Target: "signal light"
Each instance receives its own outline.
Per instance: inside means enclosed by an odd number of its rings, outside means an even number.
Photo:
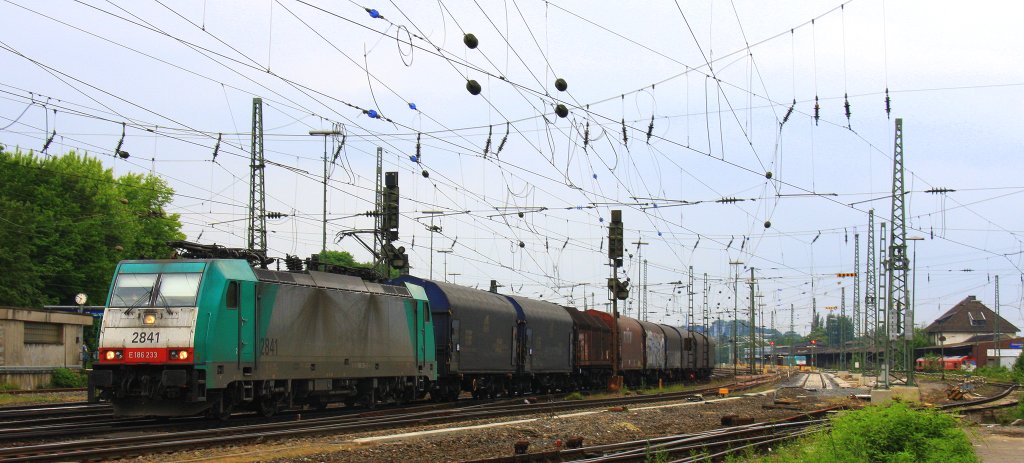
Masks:
[[[816,340],[813,340],[812,338],[811,343],[812,345],[816,345]]]
[[[385,185],[383,202],[382,221],[382,227],[389,240],[398,240],[399,216],[399,197],[398,172],[385,172]]]
[[[623,257],[624,247],[624,229],[621,216],[621,210],[611,210],[611,221],[609,225],[608,237],[609,239],[608,258],[613,260],[615,267],[621,266]]]

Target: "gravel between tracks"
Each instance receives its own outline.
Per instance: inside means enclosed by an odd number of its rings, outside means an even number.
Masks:
[[[202,450],[186,451],[121,460],[134,462],[147,461],[158,462],[215,461],[244,462],[250,461],[293,462],[365,462],[369,461],[444,462],[509,455],[514,442],[520,439],[529,440],[531,452],[555,448],[556,440],[582,435],[586,446],[719,428],[721,416],[735,414],[760,421],[788,417],[800,412],[792,410],[765,409],[761,406],[773,403],[773,394],[766,397],[745,397],[720,402],[694,403],[669,407],[663,406],[684,404],[678,401],[637,405],[626,411],[615,412],[597,409],[568,413],[561,416],[546,414],[480,420],[444,425],[434,425],[376,432],[296,438]],[[493,426],[375,441],[355,441],[360,438],[388,436],[404,433],[483,425]],[[806,411],[828,405],[813,397],[807,397],[799,406]]]

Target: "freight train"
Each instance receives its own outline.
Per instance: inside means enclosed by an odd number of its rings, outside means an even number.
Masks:
[[[110,402],[118,416],[183,416],[203,413],[225,420],[234,410],[252,410],[267,416],[283,409],[322,408],[334,402],[371,407],[382,402],[400,403],[416,399],[456,400],[463,391],[478,397],[602,388],[612,376],[612,316],[604,312],[575,308],[409,276],[382,283],[359,277],[292,266],[294,271],[269,270],[244,259],[203,258],[120,262],[116,269],[100,329],[98,359],[89,377],[89,400]],[[714,342],[703,334],[672,326],[619,317],[620,369],[627,385],[709,378]]]

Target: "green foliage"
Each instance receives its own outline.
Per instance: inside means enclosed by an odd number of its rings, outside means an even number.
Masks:
[[[821,324],[811,330],[803,339],[804,342],[809,342],[812,340],[817,340],[817,346],[823,347],[828,345],[828,336],[823,323]]]
[[[1016,381],[1020,383],[1024,383],[1024,355],[1020,355],[1015,362],[1013,368],[1013,372],[1016,378]]]
[[[770,457],[760,460],[775,463],[825,463],[836,462],[905,463],[919,462],[936,463],[977,463],[972,445],[954,417],[939,411],[931,410],[915,410],[904,404],[896,402],[888,406],[872,406],[861,410],[846,412],[833,419],[832,429],[785,447]]]
[[[51,385],[55,388],[76,388],[85,387],[87,384],[87,377],[80,373],[66,368],[57,368],[52,373]]]
[[[47,304],[74,304],[74,295],[79,292],[87,293],[90,303],[104,304],[113,271],[117,262],[124,259],[169,257],[171,249],[166,246],[166,241],[184,238],[177,214],[166,214],[163,209],[172,201],[173,191],[161,178],[150,175],[126,174],[115,178],[111,169],[106,169],[98,159],[70,152],[65,155],[42,158],[30,153],[0,151],[0,269],[0,305],[35,307]]]
[[[565,396],[564,400],[583,400],[584,398],[581,392],[575,391]]]
[[[937,354],[930,353],[925,355],[924,356],[924,371],[929,372],[940,372],[943,367],[942,362],[942,357]]]
[[[842,316],[834,316],[830,314],[826,317],[825,326],[825,331],[828,338],[827,345],[839,346],[841,340],[846,341],[852,341],[854,338],[853,321],[848,317]]]
[[[669,460],[669,452],[665,449],[653,451],[649,445],[645,448],[644,459],[644,463],[667,463]]]
[[[985,365],[987,366],[980,367],[974,370],[973,374],[976,376],[981,376],[993,381],[1002,382],[1014,382],[1014,375],[1008,368],[1001,366],[993,366]]]
[[[914,335],[910,345],[915,349],[928,346],[933,345],[927,333],[923,328],[914,327]]]
[[[11,391],[20,389],[17,385],[10,383],[0,383],[0,392],[5,391]]]
[[[367,262],[358,262],[350,252],[346,251],[322,251],[319,255],[319,262],[353,268],[373,268],[373,263]],[[389,278],[396,278],[400,275],[398,271],[394,269],[390,269]]]
[[[849,455],[844,461],[894,462],[898,461],[915,462],[975,462],[973,448],[954,417],[938,411],[928,410],[915,410],[902,403],[895,403],[886,407],[872,407],[839,416],[834,420],[832,434],[836,447]]]

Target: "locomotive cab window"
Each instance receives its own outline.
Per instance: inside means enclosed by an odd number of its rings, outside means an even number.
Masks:
[[[150,306],[154,287],[158,276],[157,274],[123,274],[118,275],[116,280],[114,289],[111,296],[110,306],[115,307],[127,307]]]
[[[226,307],[229,309],[237,309],[239,305],[239,301],[240,297],[239,295],[240,289],[239,285],[237,281],[230,281],[227,288],[226,301]]]
[[[180,307],[195,306],[202,273],[133,274],[129,273],[122,273],[117,276],[110,303],[110,307]]]

